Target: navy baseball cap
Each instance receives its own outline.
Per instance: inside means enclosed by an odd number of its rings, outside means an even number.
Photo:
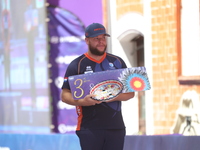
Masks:
[[[95,37],[102,34],[106,34],[105,35],[110,37],[110,35],[106,33],[106,31],[105,27],[101,24],[97,23],[92,23],[94,24],[90,24],[87,28],[86,26],[85,32],[85,36],[88,37]]]

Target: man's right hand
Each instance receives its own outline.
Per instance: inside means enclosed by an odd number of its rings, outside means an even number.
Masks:
[[[93,99],[94,98],[91,98],[95,96],[90,94],[88,95],[86,95],[83,99],[75,100],[73,99],[71,91],[68,89],[63,89],[61,93],[61,96],[62,102],[66,103],[70,105],[79,106],[91,106],[102,103],[102,101],[98,101]]]

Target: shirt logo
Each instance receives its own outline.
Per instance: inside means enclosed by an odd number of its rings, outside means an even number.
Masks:
[[[64,80],[65,83],[68,79],[68,77],[65,77]]]
[[[91,66],[87,66],[85,71],[84,74],[91,73],[93,73],[92,67]]]
[[[113,63],[110,62],[109,64],[109,68],[112,69],[116,69]]]

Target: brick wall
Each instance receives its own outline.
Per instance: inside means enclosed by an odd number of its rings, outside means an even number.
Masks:
[[[137,13],[143,14],[143,0],[116,0],[117,10],[117,19],[118,19],[125,14],[130,12],[134,12],[133,11]]]
[[[107,25],[108,21],[107,22],[108,18],[108,11],[107,13],[108,9],[107,0],[102,0],[102,6],[103,12],[102,10],[103,14],[103,23],[107,29]]]
[[[176,110],[178,109],[181,97],[184,92],[188,90],[195,90],[200,94],[200,86],[187,86],[179,85],[178,78],[181,72],[180,67],[180,54],[181,50],[180,43],[179,13],[179,8],[177,4],[180,0],[155,0],[151,2],[152,24],[152,56],[153,67],[152,65],[153,73],[153,83],[151,83],[153,87],[153,95],[154,129],[154,134],[169,134],[170,130],[174,123],[175,119]],[[117,19],[118,19],[127,13],[132,12],[143,14],[143,0],[116,0],[117,6]]]
[[[175,116],[175,111],[178,107],[180,96],[180,91],[178,87],[178,82],[177,78],[178,72],[178,58],[179,56],[176,49],[177,39],[176,40],[177,34],[176,26],[177,22],[176,17],[177,10],[175,1],[171,1],[167,0],[168,1],[155,1],[151,3],[152,11],[152,37],[153,71],[153,85],[154,89],[153,93],[154,97],[153,99],[154,103],[154,118],[155,134],[165,134],[169,133],[169,129],[173,124]]]
[[[153,64],[152,68],[153,72],[153,83],[151,83],[153,87],[153,95],[154,129],[154,134],[169,134],[172,127],[175,121],[176,112],[179,106],[180,100],[183,93],[188,90],[194,90],[200,94],[200,86],[179,85],[178,78],[181,73],[181,62],[180,64],[181,59],[180,55],[181,51],[180,31],[179,15],[180,15],[178,4],[181,0],[155,0],[151,2],[152,24],[152,60]],[[143,0],[116,0],[117,9],[116,7],[117,15],[117,19],[121,18],[121,17],[127,13],[132,12],[143,14]],[[104,25],[107,25],[107,1],[103,0],[103,7]]]
[[[175,117],[176,110],[178,109],[181,97],[184,92],[188,90],[195,90],[198,92],[200,91],[200,87],[196,86],[187,86],[179,85],[178,78],[180,74],[180,63],[181,65],[180,58],[180,38],[178,38],[180,33],[179,19],[180,13],[178,2],[180,2],[176,0],[156,0],[151,3],[152,13],[152,37],[153,71],[153,85],[154,89],[153,93],[154,97],[153,96],[154,108],[154,118],[155,134],[166,134],[170,133],[170,128],[173,126]]]

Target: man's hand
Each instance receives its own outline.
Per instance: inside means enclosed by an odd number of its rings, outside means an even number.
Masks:
[[[101,101],[94,100],[92,97],[95,95],[88,95],[83,98],[85,99],[81,99],[83,105],[81,106],[89,106],[99,104],[103,102]]]
[[[133,92],[129,92],[131,93],[121,93],[116,97],[112,99],[105,101],[105,102],[109,103],[107,102],[120,101],[126,101],[134,97],[135,95],[135,93]]]
[[[67,89],[63,89],[61,93],[61,96],[62,102],[66,103],[70,105],[79,106],[94,106],[92,105],[103,103],[100,101],[98,101],[91,98],[95,95],[88,95],[83,98],[84,99],[75,100],[73,99],[71,91]]]

